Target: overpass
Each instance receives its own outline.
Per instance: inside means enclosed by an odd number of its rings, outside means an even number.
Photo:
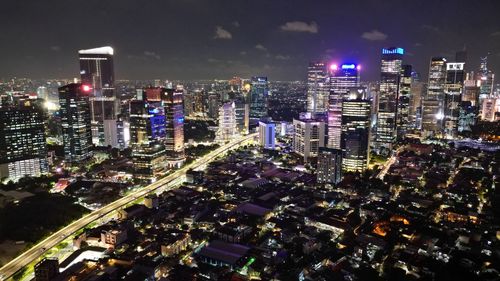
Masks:
[[[148,194],[172,188],[179,183],[178,179],[183,177],[189,169],[197,169],[203,167],[220,155],[233,149],[246,144],[250,142],[253,138],[257,136],[257,132],[246,136],[241,137],[223,145],[213,151],[176,171],[169,175],[141,189],[131,193],[107,205],[88,214],[55,232],[28,250],[21,254],[5,265],[0,270],[0,280],[5,280],[10,277],[23,268],[42,256],[45,252],[54,247],[65,239],[84,227],[106,215],[123,207]]]

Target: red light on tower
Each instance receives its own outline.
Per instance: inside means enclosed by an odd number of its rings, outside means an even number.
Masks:
[[[91,91],[91,87],[88,85],[82,85],[82,88],[83,92],[90,92]]]
[[[331,64],[330,67],[331,70],[337,70],[338,68],[339,67],[335,64]]]
[[[356,67],[358,71],[361,70],[361,65],[357,65],[357,67]]]

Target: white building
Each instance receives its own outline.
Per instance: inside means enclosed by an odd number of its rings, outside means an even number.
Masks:
[[[298,120],[294,119],[293,122],[294,127],[293,148],[294,152],[304,157],[304,161],[309,161],[309,158],[313,158],[318,156],[319,148],[325,146],[325,123],[323,122],[311,119],[303,120]]]
[[[227,102],[222,105],[219,109],[219,122],[218,129],[216,133],[216,142],[224,142],[229,141],[235,138],[239,135],[237,128],[236,113],[236,108],[234,102]]]

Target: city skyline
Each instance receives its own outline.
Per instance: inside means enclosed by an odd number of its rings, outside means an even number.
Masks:
[[[302,67],[312,60],[352,61],[363,65],[362,78],[365,82],[379,79],[380,48],[398,45],[405,49],[407,62],[426,79],[429,59],[435,56],[451,57],[465,46],[468,52],[468,66],[470,70],[478,70],[481,56],[489,54],[489,66],[495,73],[500,71],[500,24],[494,12],[499,8],[499,2],[483,0],[471,10],[467,1],[439,1],[435,3],[410,3],[402,5],[396,1],[366,1],[353,3],[335,3],[328,1],[280,1],[264,2],[218,1],[219,6],[197,1],[185,1],[181,3],[152,1],[147,4],[135,1],[106,2],[88,1],[83,5],[75,5],[79,1],[61,1],[49,5],[32,1],[21,3],[7,3],[1,13],[0,31],[11,41],[0,48],[0,77],[67,78],[77,77],[78,65],[75,54],[79,49],[110,45],[116,49],[116,79],[138,79],[155,78],[175,80],[229,78],[234,75],[245,76],[262,75],[274,80],[306,80],[306,70]],[[87,15],[92,15],[93,21],[87,21]],[[163,11],[171,11],[164,17]],[[252,21],[256,15],[260,21]]]

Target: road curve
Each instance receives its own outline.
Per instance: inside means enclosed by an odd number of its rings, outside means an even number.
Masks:
[[[228,143],[220,147],[204,156],[185,166],[171,174],[141,189],[123,197],[105,206],[86,215],[63,228],[55,232],[51,235],[28,250],[24,252],[5,265],[0,270],[0,280],[5,280],[9,278],[21,269],[43,255],[48,250],[52,248],[77,231],[83,228],[87,225],[109,213],[114,211],[134,201],[138,198],[142,197],[157,190],[184,175],[190,169],[195,169],[207,164],[221,154],[226,152],[251,140],[258,135],[254,133],[239,138]]]

